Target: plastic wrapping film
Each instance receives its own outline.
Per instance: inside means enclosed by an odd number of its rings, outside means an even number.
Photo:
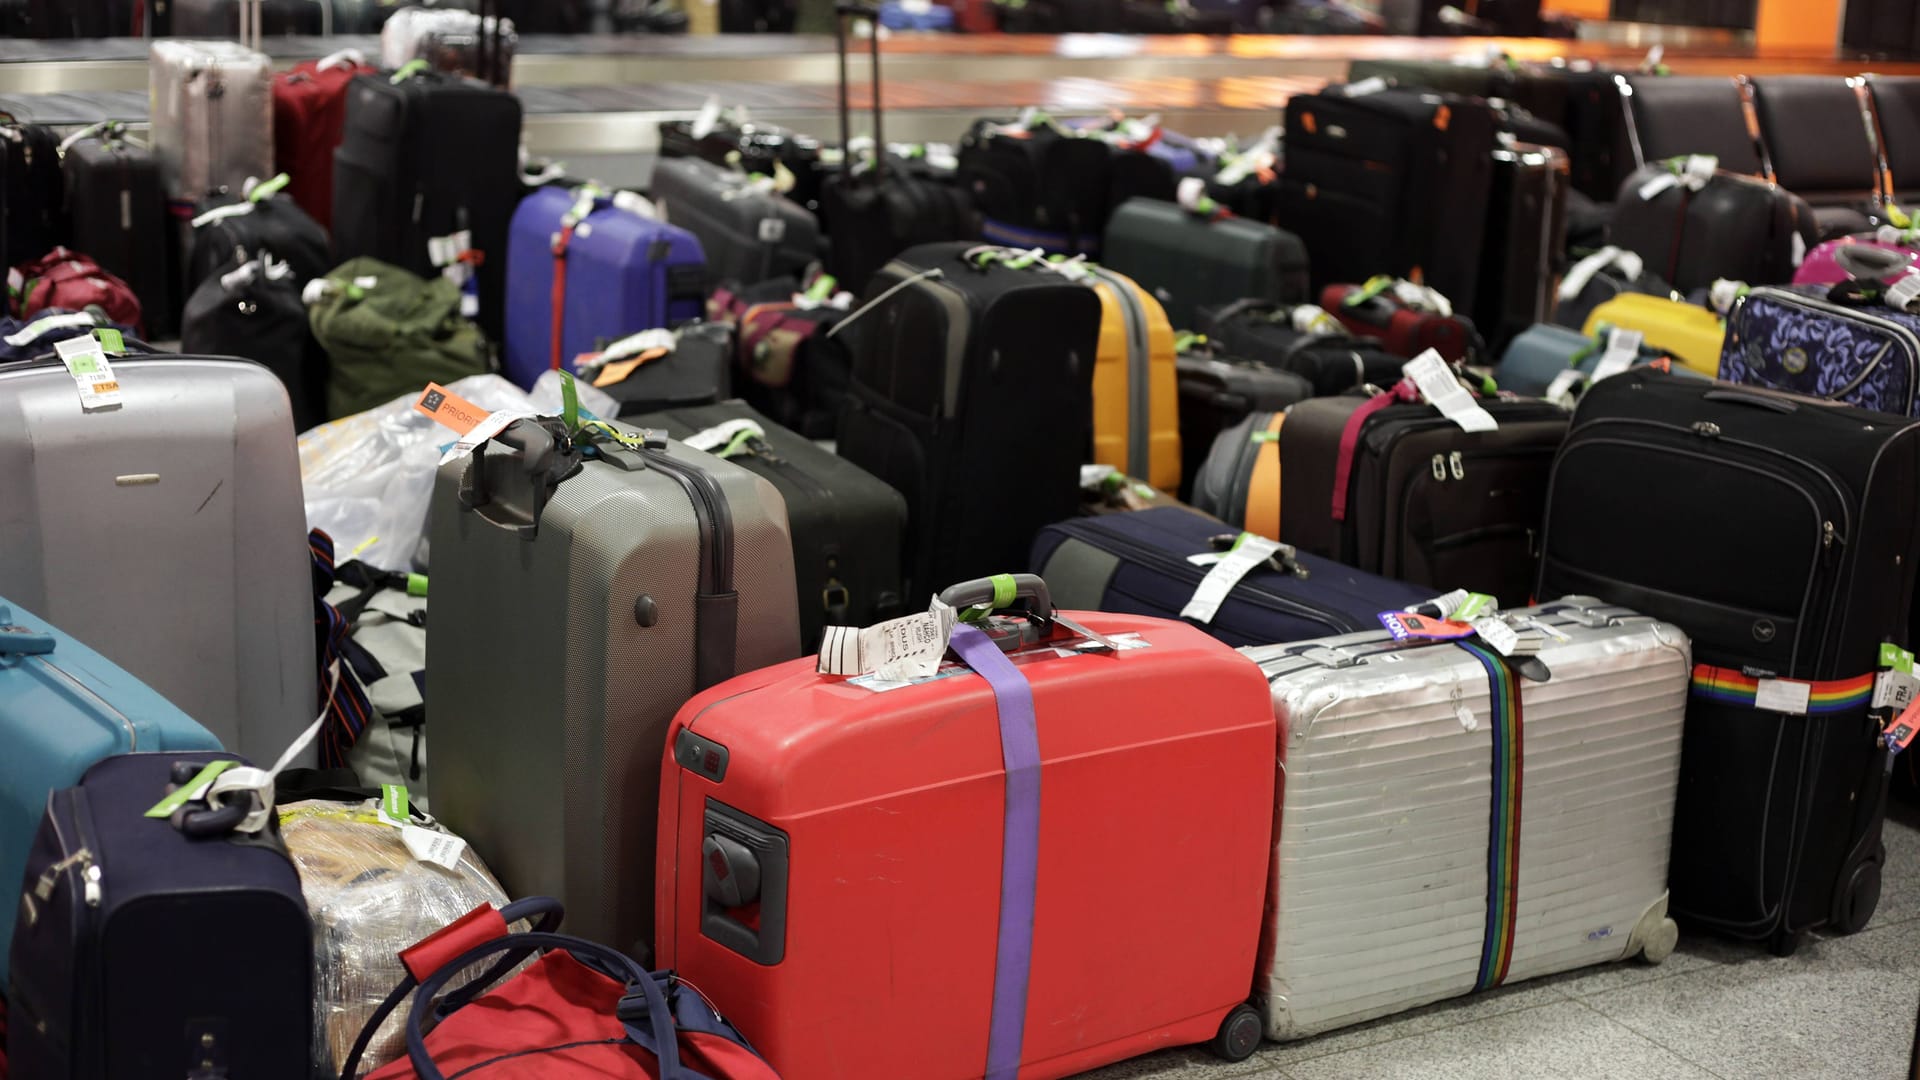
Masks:
[[[434,478],[441,455],[457,436],[412,407],[419,394],[408,394],[376,408],[315,427],[299,436],[299,454],[309,528],[324,528],[335,542],[340,563],[356,558],[381,569],[403,571],[418,569],[415,552],[424,533]],[[549,414],[560,413],[562,398],[557,372],[543,372],[530,394],[498,375],[474,375],[454,382],[447,388],[481,408]],[[608,419],[618,414],[616,401],[583,382],[576,385],[581,409]]]
[[[378,820],[376,799],[362,802],[300,801],[279,807],[283,837],[298,870],[314,928],[316,1065],[320,1074],[335,1076],[369,1016],[406,975],[397,954],[483,903],[503,905],[509,900],[480,857],[468,846],[459,857],[456,871],[416,860],[401,840],[401,830]],[[361,1064],[365,1072],[404,1056],[404,1007],[391,1015],[371,1044]],[[450,986],[464,985],[466,978],[456,978]]]

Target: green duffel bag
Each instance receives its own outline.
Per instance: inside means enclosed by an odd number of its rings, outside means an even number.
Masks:
[[[429,382],[450,383],[460,378],[490,371],[488,344],[479,329],[460,313],[460,287],[442,276],[425,280],[405,270],[371,258],[357,258],[340,265],[325,278],[311,283],[307,295],[312,332],[329,357],[328,417],[349,416],[423,389]]]

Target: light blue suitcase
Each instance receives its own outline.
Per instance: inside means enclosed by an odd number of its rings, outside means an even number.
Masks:
[[[1530,397],[1544,396],[1556,377],[1573,367],[1589,377],[1598,366],[1605,350],[1603,343],[1587,337],[1579,331],[1554,324],[1541,323],[1531,327],[1514,337],[1492,372],[1499,390]],[[1641,366],[1661,358],[1664,353],[1644,345],[1633,366]],[[1695,374],[1676,362],[1670,369],[1681,376]],[[1583,379],[1574,389],[1585,389]]]
[[[0,944],[11,940],[20,890],[32,885],[21,881],[30,845],[45,811],[50,792],[74,786],[92,765],[104,758],[125,752],[221,750],[218,739],[172,704],[107,658],[0,598],[0,745],[6,748],[0,754]],[[0,986],[6,982],[7,950],[0,947]]]

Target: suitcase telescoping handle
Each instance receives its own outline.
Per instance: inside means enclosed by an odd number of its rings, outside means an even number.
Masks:
[[[1039,575],[1022,573],[977,579],[952,585],[941,593],[939,599],[957,610],[979,607],[993,612],[1013,608],[1017,603],[1029,615],[1044,620],[1052,618],[1054,611],[1048,588]]]
[[[854,162],[851,147],[847,38],[850,22],[864,20],[870,27],[869,41],[871,64],[870,89],[873,109],[874,177],[876,184],[884,178],[886,147],[882,131],[882,113],[880,92],[879,39],[880,26],[877,8],[869,4],[855,3],[837,3],[835,7],[836,19],[836,40],[839,76],[839,105],[843,170],[848,179],[852,179]]]

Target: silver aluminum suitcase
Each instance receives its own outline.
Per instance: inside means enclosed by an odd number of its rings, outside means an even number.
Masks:
[[[110,359],[124,401],[116,408],[83,412],[75,381],[56,359],[0,366],[0,593],[93,646],[202,724],[227,748],[256,761],[272,762],[318,714],[312,578],[293,425],[286,390],[268,368],[239,359],[158,355]]]
[[[249,176],[265,179],[273,175],[272,70],[268,56],[233,42],[164,39],[154,41],[150,49],[151,145],[169,195],[177,199],[197,200],[211,191],[225,188],[238,193]]]
[[[432,712],[432,810],[482,851],[510,893],[554,895],[565,903],[572,932],[643,956],[652,937],[656,824],[665,733],[678,708],[698,691],[726,678],[800,655],[792,550],[784,501],[767,481],[740,467],[671,442],[640,453],[605,447],[555,484],[530,480],[530,467],[551,478],[568,467],[548,429],[520,420],[472,457],[445,464],[436,478],[429,535],[433,610],[426,669]]]
[[[1643,954],[1652,963],[1666,958],[1678,936],[1666,914],[1668,854],[1690,668],[1690,642],[1678,628],[1587,597],[1571,597],[1527,610],[1567,639],[1548,642],[1537,655],[1550,677],[1544,682],[1521,678],[1480,643],[1396,643],[1385,631],[1243,650],[1269,675],[1281,746],[1282,794],[1256,995],[1264,1001],[1270,1038],[1295,1039],[1496,985]],[[1508,672],[1500,687],[1517,687],[1518,709],[1496,686],[1492,664]]]

